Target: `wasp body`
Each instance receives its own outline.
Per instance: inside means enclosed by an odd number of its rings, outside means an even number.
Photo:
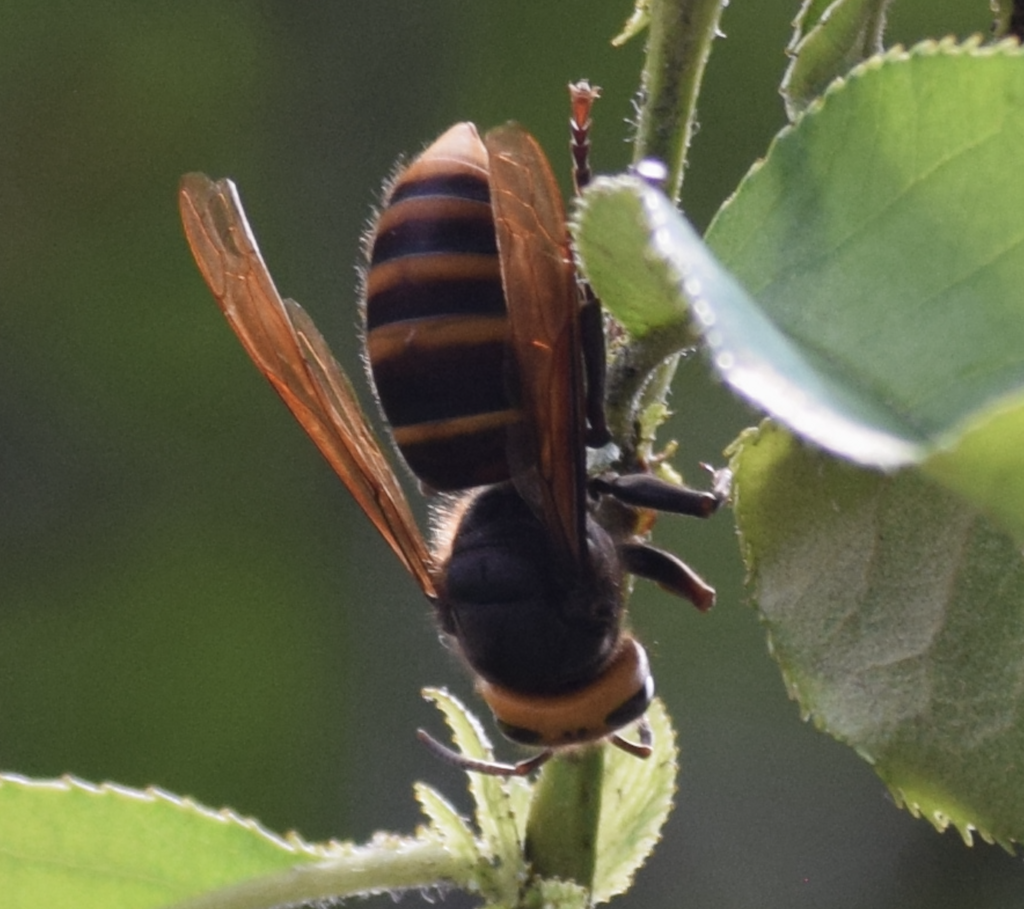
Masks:
[[[526,772],[558,747],[608,738],[640,755],[647,751],[618,737],[617,730],[642,716],[654,693],[645,650],[623,627],[626,571],[647,576],[706,609],[714,592],[680,561],[639,539],[650,522],[648,506],[707,517],[727,495],[723,473],[711,493],[670,486],[642,472],[590,481],[586,474],[587,415],[601,410],[586,394],[594,364],[585,365],[580,313],[584,298],[577,284],[561,198],[546,158],[528,132],[511,124],[480,137],[472,124],[458,124],[440,137],[393,183],[372,234],[365,283],[366,354],[380,404],[408,467],[427,488],[462,495],[432,550],[425,545],[398,482],[356,401],[352,387],[310,319],[296,303],[279,297],[250,231],[233,185],[194,174],[183,177],[180,199],[186,233],[200,269],[238,336],[435,607],[442,629],[461,652],[506,737],[545,749],[538,759],[517,765],[473,765],[489,772]]]

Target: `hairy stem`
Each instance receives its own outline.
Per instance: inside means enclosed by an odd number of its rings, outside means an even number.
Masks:
[[[651,0],[646,60],[642,76],[640,109],[634,148],[634,164],[649,158],[661,160],[668,169],[665,190],[676,203],[681,193],[687,152],[694,128],[697,98],[712,42],[716,37],[724,0]],[[636,439],[636,428],[641,414],[650,406],[663,404],[678,361],[678,349],[668,350],[661,344],[645,345],[627,344],[615,355],[609,368],[607,402],[609,428],[616,440],[635,440],[635,451],[628,442],[623,447],[626,460],[650,454],[650,439]]]

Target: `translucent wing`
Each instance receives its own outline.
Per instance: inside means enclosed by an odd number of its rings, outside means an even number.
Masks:
[[[489,132],[484,139],[489,155],[491,201],[493,207],[505,292],[521,384],[522,403],[530,435],[525,456],[513,453],[512,466],[520,492],[540,513],[555,541],[576,564],[585,557],[585,427],[578,294],[561,195],[546,158],[536,141],[517,124],[508,124]],[[513,462],[522,457],[524,466]]]
[[[430,555],[391,467],[359,406],[351,385],[307,313],[296,303],[279,296],[249,226],[234,184],[229,180],[214,181],[195,172],[182,177],[178,199],[185,232],[197,264],[233,330],[261,372],[269,380],[359,504],[429,598],[436,596]]]

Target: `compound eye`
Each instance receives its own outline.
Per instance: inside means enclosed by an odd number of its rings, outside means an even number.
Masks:
[[[515,726],[502,720],[495,715],[495,721],[497,726],[504,737],[515,743],[530,746],[543,747],[546,743],[542,741],[542,734],[538,731],[522,727]]]
[[[606,725],[613,730],[619,729],[641,718],[649,707],[654,695],[654,685],[653,678],[648,675],[644,686],[631,697],[608,715],[605,719]]]

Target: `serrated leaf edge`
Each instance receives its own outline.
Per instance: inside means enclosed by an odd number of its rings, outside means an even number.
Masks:
[[[293,830],[282,835],[271,831],[254,818],[242,816],[230,808],[213,809],[189,797],[179,796],[159,787],[151,786],[141,790],[111,782],[96,784],[71,775],[48,779],[33,779],[16,773],[0,772],[0,788],[6,786],[67,792],[77,792],[100,796],[111,796],[149,803],[164,803],[219,823],[237,826],[284,850],[318,859],[328,859],[355,847],[355,843],[332,840],[317,844],[310,843]]]

